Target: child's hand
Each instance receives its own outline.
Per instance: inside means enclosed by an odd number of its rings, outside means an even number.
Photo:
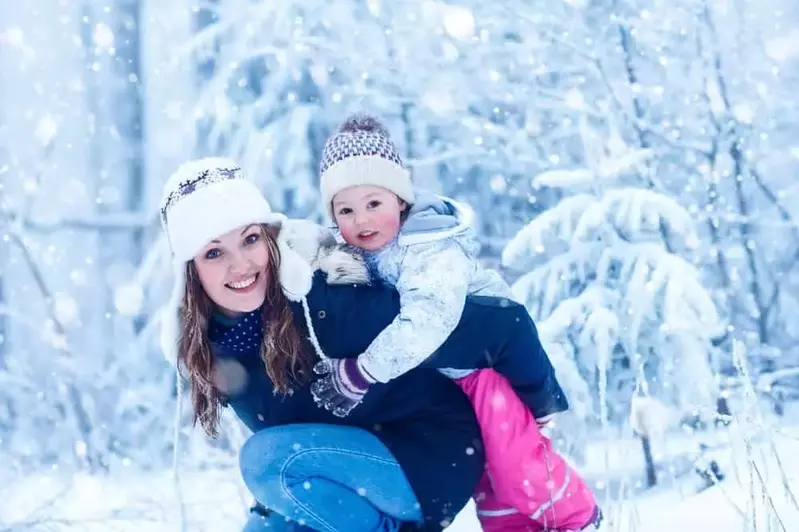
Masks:
[[[317,405],[323,407],[338,417],[345,417],[359,404],[373,382],[358,368],[357,359],[325,359],[316,364],[313,369],[315,373],[323,376],[311,385],[311,391]]]

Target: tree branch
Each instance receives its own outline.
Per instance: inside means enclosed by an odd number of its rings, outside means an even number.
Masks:
[[[151,217],[145,216],[138,213],[113,213],[63,218],[45,219],[35,219],[25,216],[19,212],[3,212],[2,220],[10,225],[14,219],[23,230],[40,233],[52,233],[64,230],[95,231],[128,231],[150,227],[158,222]]]
[[[75,358],[67,343],[67,329],[60,320],[53,303],[53,295],[46,282],[43,274],[26,242],[24,235],[24,221],[33,204],[33,196],[28,196],[16,217],[10,220],[7,238],[18,248],[38,290],[44,300],[46,311],[59,337],[50,344],[63,359]],[[57,386],[66,407],[71,413],[71,420],[74,424],[76,443],[81,440],[86,446],[86,454],[83,458],[73,453],[78,465],[86,464],[91,472],[97,472],[105,469],[99,449],[94,441],[91,419],[82,402],[80,391],[71,380],[65,379],[64,386]],[[48,160],[52,153],[57,138],[53,136],[44,143],[42,161]],[[33,178],[37,188],[42,183],[43,172],[40,167]]]

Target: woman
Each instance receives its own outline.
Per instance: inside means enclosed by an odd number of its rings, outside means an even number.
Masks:
[[[419,369],[389,383],[374,386],[355,413],[344,420],[315,405],[310,390],[314,366],[328,351],[338,358],[356,357],[361,351],[347,349],[369,343],[382,325],[370,326],[368,312],[357,312],[361,302],[367,305],[381,289],[326,285],[329,276],[312,272],[311,267],[278,236],[284,217],[273,213],[257,188],[242,178],[241,171],[231,160],[208,159],[184,164],[166,183],[161,209],[162,223],[172,251],[177,279],[171,301],[176,311],[165,316],[164,345],[190,384],[195,419],[210,435],[216,434],[220,407],[228,403],[254,434],[244,445],[239,456],[243,479],[259,503],[269,510],[251,518],[247,531],[261,523],[265,530],[381,531],[407,529],[439,530],[447,525],[468,500],[481,475],[484,461],[476,420],[467,399],[453,383],[433,370]],[[313,327],[315,323],[336,323],[336,327]]]

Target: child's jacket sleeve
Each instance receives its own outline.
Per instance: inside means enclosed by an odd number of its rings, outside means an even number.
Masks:
[[[413,245],[404,256],[396,288],[400,297],[400,311],[398,316],[380,333],[359,358],[359,365],[370,376],[379,382],[386,382],[418,366],[440,347],[456,327],[463,311],[474,264],[457,242],[452,240],[440,240]]]

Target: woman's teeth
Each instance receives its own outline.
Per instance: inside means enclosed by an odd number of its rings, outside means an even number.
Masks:
[[[229,284],[230,287],[236,289],[242,289],[246,288],[250,286],[255,282],[256,278],[256,276],[254,276],[250,278],[240,282],[236,282],[230,283]]]

